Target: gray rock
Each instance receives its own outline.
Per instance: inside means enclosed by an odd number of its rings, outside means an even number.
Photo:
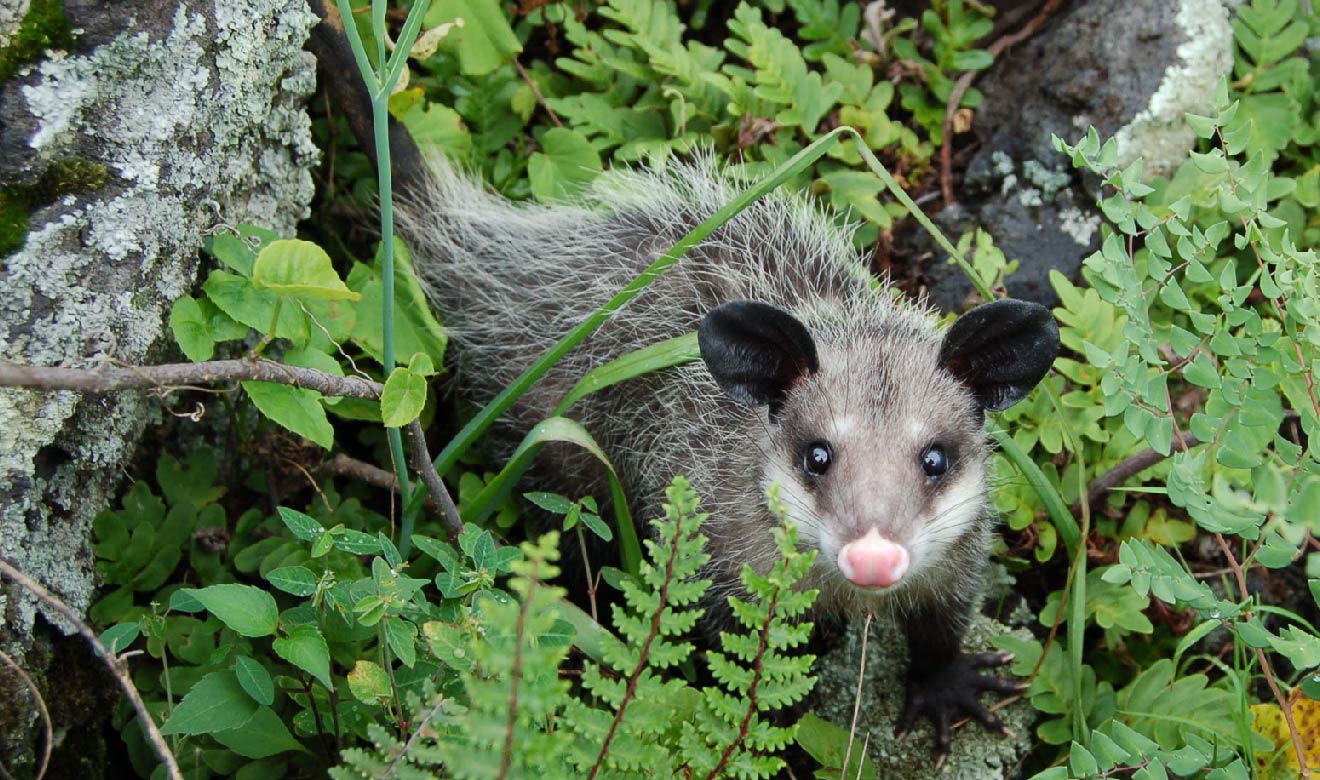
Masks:
[[[936,768],[932,759],[933,734],[929,722],[919,723],[904,740],[895,740],[892,731],[904,701],[907,648],[901,629],[884,621],[873,622],[867,644],[865,678],[861,684],[856,737],[859,744],[867,742],[879,778],[901,778],[905,780],[993,780],[1008,777],[1031,747],[1035,710],[1022,699],[996,712],[1011,732],[1007,738],[992,734],[974,722],[954,731],[949,756],[942,767]],[[805,706],[809,711],[845,729],[850,729],[859,692],[858,673],[862,641],[862,621],[852,621],[843,640],[815,664],[819,681]],[[977,613],[963,642],[967,652],[993,652],[989,639],[1007,633],[1030,639],[1030,633],[1023,629],[1011,630]]]
[[[318,161],[303,103],[314,87],[314,61],[301,49],[316,18],[303,4],[271,0],[156,0],[129,4],[68,0],[64,8],[77,37],[76,52],[51,52],[0,87],[0,186],[31,195],[31,222],[22,248],[0,260],[0,359],[30,364],[89,367],[112,361],[134,364],[161,359],[169,348],[165,324],[170,302],[194,286],[203,235],[226,224],[249,221],[289,234],[307,213],[313,190],[310,170]],[[96,395],[0,390],[0,553],[81,611],[88,607],[95,583],[90,531],[93,517],[112,500],[145,425],[161,416],[158,398],[146,393]],[[42,637],[33,627],[39,607],[27,594],[7,583],[0,590],[4,644],[22,658]],[[23,729],[6,729],[0,743],[0,756],[27,741]]]
[[[1221,0],[1092,0],[1066,7],[1031,39],[1004,55],[977,85],[985,97],[973,123],[980,147],[966,171],[958,209],[948,209],[935,220],[954,234],[978,225],[989,231],[1008,258],[1021,260],[1021,268],[1007,281],[1012,294],[1051,305],[1058,301],[1047,280],[1050,268],[1075,278],[1082,259],[1098,247],[1100,218],[1095,201],[1095,182],[1085,180],[1051,144],[1052,134],[1074,142],[1093,125],[1102,137],[1115,137],[1123,165],[1141,156],[1146,178],[1169,175],[1183,162],[1195,139],[1182,118],[1185,112],[1205,112],[1216,84],[1231,69],[1233,45],[1229,14]],[[931,268],[933,298],[943,309],[958,309],[971,287],[953,267]]]

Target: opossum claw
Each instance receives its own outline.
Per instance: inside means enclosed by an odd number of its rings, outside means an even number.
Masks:
[[[1017,692],[1019,683],[979,673],[978,669],[1006,664],[1012,658],[1004,653],[961,654],[937,672],[921,677],[908,676],[907,701],[895,727],[896,738],[903,738],[919,718],[929,718],[934,730],[934,755],[938,764],[947,755],[950,743],[950,723],[958,718],[967,717],[977,720],[989,731],[1005,736],[1008,732],[1002,721],[978,701],[978,695],[988,691],[1003,694]]]

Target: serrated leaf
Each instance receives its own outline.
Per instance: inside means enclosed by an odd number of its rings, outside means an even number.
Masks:
[[[243,689],[256,703],[268,706],[272,704],[274,699],[274,684],[268,672],[259,662],[245,656],[235,656],[235,672],[236,678]]]
[[[312,572],[302,566],[287,566],[277,568],[267,573],[266,578],[270,583],[280,590],[295,596],[303,597],[312,595],[316,592],[317,584],[317,578]]]
[[[277,655],[310,674],[329,690],[333,689],[330,673],[330,656],[325,638],[314,625],[300,625],[292,628],[285,637],[277,638],[273,643],[273,648]]]
[[[262,759],[284,752],[294,750],[306,752],[306,748],[289,732],[288,728],[276,713],[268,707],[258,707],[256,712],[247,722],[237,728],[215,732],[211,736],[223,745],[239,755],[252,759]],[[235,778],[243,777],[241,770]]]
[[[218,584],[199,589],[190,589],[188,593],[228,627],[243,636],[252,637],[270,636],[276,632],[279,617],[276,602],[270,594],[257,587],[239,584]]]
[[[312,541],[322,534],[325,530],[319,521],[301,512],[290,508],[281,506],[277,508],[277,512],[285,525],[298,539],[305,541]]]
[[[257,713],[258,705],[243,689],[233,671],[225,670],[210,673],[196,682],[171,713],[161,728],[162,735],[185,735],[208,734],[240,727]]]
[[[348,288],[335,270],[328,254],[314,243],[296,239],[283,239],[272,242],[262,249],[253,268],[252,283],[257,290],[270,290],[280,295],[287,295],[309,300],[359,300],[361,296]]]
[[[378,705],[387,703],[391,698],[391,688],[389,678],[386,672],[379,664],[366,660],[358,660],[354,668],[347,676],[350,691],[354,697],[365,704]]]
[[[276,383],[256,381],[243,381],[242,386],[259,410],[270,419],[285,428],[329,450],[333,447],[334,430],[320,401],[321,395],[316,391]]]
[[[102,643],[112,655],[118,655],[128,648],[140,635],[140,626],[137,621],[122,623],[112,626],[104,631],[99,638]]]

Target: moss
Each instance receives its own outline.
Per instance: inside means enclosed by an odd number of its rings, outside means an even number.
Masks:
[[[70,50],[74,42],[72,28],[65,14],[62,0],[32,0],[30,7],[19,28],[8,45],[0,53],[0,83],[9,80],[21,66],[39,59],[47,49]]]
[[[0,189],[0,258],[22,249],[29,226],[29,215],[33,210],[49,204],[65,194],[95,191],[104,185],[109,175],[106,167],[98,163],[76,158],[53,161],[35,182],[25,185],[12,185]]]
[[[0,191],[0,257],[5,257],[22,248],[29,225],[29,211],[25,204],[19,200],[9,197],[5,191]]]

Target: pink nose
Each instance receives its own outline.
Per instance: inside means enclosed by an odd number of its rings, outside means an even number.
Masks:
[[[872,529],[864,536],[844,546],[838,554],[838,566],[845,577],[854,584],[863,587],[890,588],[903,577],[909,566],[909,554],[903,546],[881,537],[876,529]]]

